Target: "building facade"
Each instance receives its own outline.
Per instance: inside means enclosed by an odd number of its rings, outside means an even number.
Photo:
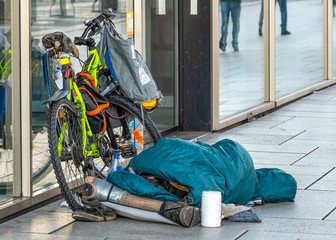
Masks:
[[[47,118],[48,110],[43,75],[41,40],[45,34],[57,30],[65,31],[71,39],[80,35],[84,29],[83,20],[95,18],[104,8],[113,8],[117,16],[113,21],[124,38],[132,38],[136,48],[142,55],[150,69],[164,97],[161,107],[150,114],[163,136],[174,131],[217,131],[275,109],[294,100],[335,83],[336,61],[333,57],[333,47],[335,22],[333,0],[285,0],[286,8],[275,1],[243,0],[236,7],[234,17],[225,18],[225,4],[219,0],[40,0],[0,0],[0,150],[0,219],[60,194],[51,165],[47,137]],[[86,47],[79,47],[81,59],[85,59],[87,52]],[[73,61],[74,69],[79,72],[81,66],[79,61]]]

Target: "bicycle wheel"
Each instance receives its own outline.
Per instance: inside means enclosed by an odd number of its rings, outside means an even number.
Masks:
[[[112,121],[110,128],[113,132],[113,137],[110,136],[113,149],[116,146],[112,144],[114,139],[114,144],[117,144],[117,148],[123,150],[122,153],[121,164],[125,167],[128,163],[131,158],[138,154],[143,150],[153,145],[162,138],[158,130],[153,122],[145,111],[128,99],[124,97],[119,95],[113,94],[108,97],[111,106],[115,111],[111,113],[107,112],[106,116],[109,116]]]
[[[82,144],[83,138],[81,123],[78,117],[77,111],[71,102],[65,98],[52,103],[49,113],[48,124],[48,135],[51,158],[56,178],[62,193],[70,208],[74,210],[83,208],[80,203],[81,198],[80,194],[84,185],[84,180],[88,173],[88,169],[85,168],[85,163],[83,153],[83,148]]]

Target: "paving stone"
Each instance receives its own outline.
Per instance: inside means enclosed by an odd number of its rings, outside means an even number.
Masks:
[[[263,217],[261,223],[244,223],[244,229],[249,231],[272,232],[278,233],[297,234],[302,234],[325,235],[323,234],[330,235],[336,235],[335,221],[330,221],[310,219],[301,219],[282,217],[276,218]],[[241,226],[235,225],[237,223],[228,223],[225,227],[232,230],[234,229],[241,228]]]
[[[321,220],[325,216],[335,207],[335,202],[322,201],[317,203],[309,200],[310,199],[305,199],[297,197],[294,202],[290,203],[268,203],[262,206],[258,206],[254,207],[254,211],[257,215],[263,219],[264,217],[283,218],[291,218],[312,219]],[[300,195],[300,191],[305,191],[300,189],[297,195]]]
[[[49,233],[61,227],[74,221],[70,213],[66,213],[48,212],[42,213],[37,211],[33,211],[26,214],[20,216],[1,224],[0,227],[3,231],[1,231],[2,234],[13,232],[42,233]]]
[[[256,164],[257,167],[260,168],[267,167],[271,167],[280,168],[286,172],[293,175],[300,175],[307,176],[305,175],[316,176],[321,176],[331,170],[333,168],[328,167],[324,167],[306,166],[299,166],[291,165],[293,166],[279,165],[275,164],[273,165],[269,164],[269,165]]]
[[[289,110],[280,109],[275,112],[272,112],[272,115],[277,116],[281,116],[286,117],[284,116],[293,117],[306,117],[311,119],[318,118],[316,119],[325,118],[336,118],[336,113],[332,112],[326,112],[328,113],[322,112],[324,113],[318,112],[305,111],[301,111]]]
[[[251,151],[249,152],[253,160],[254,164],[263,164],[267,165],[268,164],[285,165],[289,165],[293,162],[294,162],[304,156],[304,154],[290,153],[284,153],[264,152],[257,152]]]
[[[336,223],[336,209],[333,209],[333,211],[330,215],[326,217],[325,221],[335,221]],[[335,206],[336,208],[336,205]]]
[[[258,240],[263,239],[282,240],[286,239],[307,240],[312,240],[310,239],[319,240],[334,240],[335,236],[330,234],[324,233],[326,234],[306,234],[300,233],[302,234],[292,233],[275,232],[257,231],[251,230],[239,238],[239,240]]]
[[[316,148],[309,146],[291,146],[277,145],[257,144],[243,144],[243,146],[248,150],[246,151],[263,152],[282,153],[287,153],[302,154],[306,154],[311,152]]]
[[[291,137],[295,136],[303,132],[296,129],[283,129],[275,128],[275,127],[284,122],[277,122],[261,121],[262,118],[255,121],[253,121],[243,125],[236,128],[231,129],[224,132],[226,134],[235,134],[239,133],[240,134],[244,134],[248,136],[251,136],[251,134],[257,135],[261,134],[272,135],[284,135],[290,137]]]
[[[308,155],[296,162],[295,163],[294,165],[298,166],[302,165],[307,166],[324,166],[333,167],[336,165],[334,157],[333,159],[330,153],[330,158],[326,158],[325,156],[318,156],[318,155],[313,153],[313,154]]]
[[[226,228],[225,224],[218,228],[205,228],[200,226],[200,224],[192,228],[186,228],[179,226],[174,226],[167,224],[154,223],[141,221],[118,217],[116,220],[108,222],[96,223],[77,222],[62,229],[54,233],[53,235],[64,236],[68,236],[72,235],[77,236],[82,236],[86,238],[99,236],[109,239],[140,239],[138,240],[147,239],[200,239],[210,240],[217,239],[223,239],[223,236],[228,239],[232,239],[240,234],[242,230],[241,228],[232,229]]]
[[[1,239],[8,239],[32,240],[53,240],[68,239],[79,240],[86,239],[82,237],[84,236],[73,236],[75,235],[67,236],[61,236],[53,235],[45,233],[25,233],[13,232],[9,232],[7,233],[1,234]],[[96,240],[104,240],[104,238],[98,237],[92,237],[89,239]],[[0,231],[2,231],[2,230],[0,226]]]

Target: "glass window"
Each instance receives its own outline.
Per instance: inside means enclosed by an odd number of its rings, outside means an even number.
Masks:
[[[336,46],[336,8],[335,10],[336,6],[336,0],[333,0],[333,8],[332,6],[333,10],[333,51],[334,49],[333,54],[334,52],[333,57],[333,78],[335,78],[336,76],[336,50],[335,52]]]
[[[9,0],[0,0],[0,204],[9,198],[13,195],[14,168],[13,159],[13,133],[12,129],[13,125],[12,116],[12,91],[13,83],[12,79],[11,48],[11,17],[10,19],[11,6]]]
[[[317,83],[323,81],[323,1],[319,0],[293,1],[278,0],[276,6],[276,97],[281,97]]]
[[[262,35],[262,28],[258,29],[260,23],[259,20],[261,9],[261,0],[252,0],[248,1],[219,1],[220,6],[219,23],[219,52],[220,86],[219,92],[220,100],[220,121],[233,115],[261,104],[264,102],[264,43]]]
[[[176,65],[178,60],[177,55],[177,4],[177,0],[167,1],[146,0],[146,61],[157,84],[164,97],[161,107],[155,110],[150,116],[154,121],[160,131],[166,130],[177,126],[177,88],[178,70]]]
[[[31,71],[32,85],[32,130],[33,180],[33,191],[43,189],[52,184],[56,183],[56,179],[52,169],[50,158],[48,142],[47,124],[48,114],[48,104],[43,104],[47,100],[43,75],[43,65],[42,60],[43,52],[40,47],[42,37],[46,34],[58,30],[63,31],[73,40],[75,36],[80,36],[85,28],[83,21],[86,19],[92,19],[101,13],[102,9],[111,8],[115,10],[116,17],[114,21],[118,31],[126,38],[126,1],[108,0],[95,1],[89,0],[74,1],[66,0],[61,0],[57,1],[51,0],[46,0],[42,1],[32,0],[31,15],[32,30],[31,35],[31,63],[32,67]],[[80,57],[83,61],[87,56],[87,50],[85,46],[79,46]],[[81,68],[80,62],[72,57],[72,62],[75,72],[79,72]]]

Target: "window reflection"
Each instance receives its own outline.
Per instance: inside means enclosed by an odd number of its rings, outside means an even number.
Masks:
[[[323,81],[323,2],[319,0],[309,0],[303,1],[291,0],[287,0],[287,26],[291,33],[290,35],[283,35],[280,27],[282,20],[281,11],[276,11],[276,97],[278,98],[289,94],[322,81]]]
[[[218,48],[219,47],[220,88],[219,92],[220,96],[220,120],[221,120],[258,105],[264,102],[264,48],[263,37],[258,35],[258,28],[261,5],[261,0],[237,1],[220,1],[219,30],[220,36]]]
[[[11,26],[10,9],[11,11],[10,1],[6,0],[7,1],[0,1],[0,204],[4,201],[12,196],[13,192],[13,158],[12,115],[12,86],[13,88],[12,79],[12,70],[11,57],[12,53],[11,44]]]

